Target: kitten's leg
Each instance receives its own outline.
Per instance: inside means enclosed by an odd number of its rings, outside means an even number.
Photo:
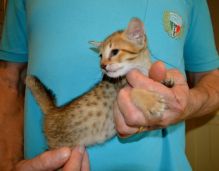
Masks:
[[[161,118],[164,111],[166,107],[165,101],[163,97],[157,93],[149,91],[147,91],[143,89],[134,88],[131,92],[131,98],[133,102],[144,114],[146,118],[153,119],[159,119]]]

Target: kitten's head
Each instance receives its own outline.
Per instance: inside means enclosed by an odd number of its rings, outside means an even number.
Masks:
[[[131,69],[138,68],[140,69],[142,62],[144,62],[142,58],[139,54],[144,50],[145,50],[147,45],[146,42],[146,38],[144,30],[144,26],[142,22],[138,19],[137,18],[133,18],[129,23],[127,28],[123,31],[119,31],[114,33],[108,37],[102,42],[97,42],[93,41],[89,42],[96,47],[97,47],[100,53],[101,61],[100,61],[103,72],[104,73],[110,77],[114,78],[126,75]]]

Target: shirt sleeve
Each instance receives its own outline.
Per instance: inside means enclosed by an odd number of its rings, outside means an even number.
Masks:
[[[193,2],[193,6],[191,14],[190,27],[186,40],[184,50],[185,64],[185,68],[187,71],[196,72],[201,72],[208,71],[219,68],[219,59],[217,51],[215,45],[214,37],[211,20],[208,7],[206,0],[194,0]]]
[[[26,18],[24,1],[22,0],[8,0],[7,9],[5,18],[4,23],[2,35],[0,46],[0,59],[12,62],[26,62],[27,60],[27,37]]]

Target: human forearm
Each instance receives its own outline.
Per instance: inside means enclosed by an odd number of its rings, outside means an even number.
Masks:
[[[188,106],[185,113],[186,119],[197,117],[208,114],[217,110],[218,108],[219,110],[219,71],[217,70],[210,72],[199,79],[196,84],[190,91],[189,102],[187,106]]]
[[[1,150],[0,158],[1,162],[0,166],[0,170],[11,170],[16,162],[22,157],[23,135],[22,136],[23,128],[23,93],[20,87],[22,83],[21,74],[26,65],[22,64],[8,63],[0,60],[0,91],[1,89],[0,96],[0,129],[1,133],[0,142],[0,152]]]

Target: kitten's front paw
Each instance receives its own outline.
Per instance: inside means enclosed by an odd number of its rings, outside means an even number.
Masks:
[[[146,118],[153,119],[158,119],[162,117],[163,113],[164,112],[166,108],[166,104],[164,99],[160,94],[153,92],[147,91],[143,89],[139,89],[135,88],[131,91],[131,98],[133,102],[144,114]]]
[[[153,105],[149,107],[148,106],[148,110],[150,113],[149,117],[152,118],[161,118],[163,116],[163,112],[164,112],[166,108],[166,104],[164,98],[160,95],[155,93],[151,96],[154,96],[154,105]]]
[[[171,88],[175,85],[175,82],[173,78],[169,78],[164,80],[163,79],[162,84],[164,84],[166,87]]]

